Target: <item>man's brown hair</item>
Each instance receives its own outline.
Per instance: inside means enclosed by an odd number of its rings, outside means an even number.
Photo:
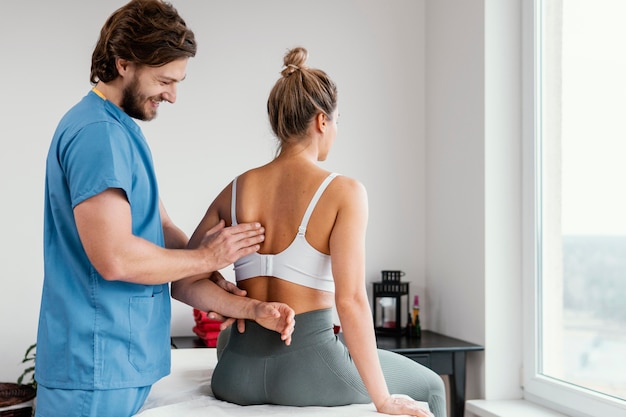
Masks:
[[[93,52],[90,79],[91,83],[95,85],[98,81],[109,82],[117,78],[119,74],[116,68],[115,58],[121,58],[140,65],[159,67],[177,59],[195,57],[197,46],[194,34],[186,25],[186,23],[171,4],[160,0],[132,0],[112,14],[101,29],[100,37]]]

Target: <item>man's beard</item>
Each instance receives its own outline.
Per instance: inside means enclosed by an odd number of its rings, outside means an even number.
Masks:
[[[148,121],[153,120],[157,115],[156,111],[149,115],[145,109],[145,103],[148,99],[139,92],[138,83],[139,85],[137,78],[134,78],[132,82],[123,90],[121,105],[121,108],[131,117],[139,120]]]

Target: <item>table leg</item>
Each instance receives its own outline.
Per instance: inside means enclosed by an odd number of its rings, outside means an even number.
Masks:
[[[453,357],[453,373],[449,376],[450,378],[451,404],[450,405],[451,417],[464,417],[465,399],[466,371],[465,367],[466,363],[465,352],[461,351],[462,352],[454,352]]]

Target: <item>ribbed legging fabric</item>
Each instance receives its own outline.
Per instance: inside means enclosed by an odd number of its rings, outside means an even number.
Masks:
[[[242,405],[269,404],[296,406],[334,406],[372,402],[346,347],[334,334],[332,310],[324,309],[297,315],[291,346],[286,346],[277,333],[266,329],[251,321],[246,321],[245,333],[234,331],[221,331],[217,347],[218,362],[214,371],[211,384],[214,395],[219,399]],[[436,417],[446,417],[445,390],[442,379],[431,370],[402,355],[378,349],[378,353],[387,385],[391,394],[404,394],[420,401],[426,401]]]

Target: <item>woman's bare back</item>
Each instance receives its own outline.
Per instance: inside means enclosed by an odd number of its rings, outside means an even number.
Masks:
[[[275,161],[262,167],[247,172],[237,178],[236,215],[238,223],[258,221],[265,227],[265,239],[259,251],[260,254],[278,254],[288,248],[295,239],[304,214],[316,191],[330,173],[304,161]],[[238,286],[248,292],[248,296],[264,301],[278,301],[288,303],[298,313],[330,307],[334,306],[334,294],[327,291],[321,291],[274,277],[261,276],[239,281]],[[330,237],[338,209],[338,199],[331,182],[318,201],[311,215],[305,235],[307,242],[319,252],[330,255]],[[228,201],[228,212],[223,215],[230,220],[230,201]]]

